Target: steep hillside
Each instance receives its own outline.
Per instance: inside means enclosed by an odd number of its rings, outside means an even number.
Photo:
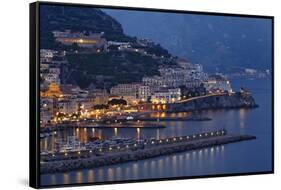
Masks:
[[[124,34],[121,24],[101,10],[92,8],[84,7],[57,6],[44,5],[40,7],[40,30],[41,48],[59,50],[67,50],[66,57],[69,63],[67,70],[67,79],[63,80],[66,83],[71,83],[76,84],[83,88],[87,87],[93,83],[101,88],[105,87],[108,89],[112,86],[119,83],[133,82],[137,82],[141,81],[143,76],[159,75],[158,69],[159,65],[168,64],[176,64],[169,52],[158,44],[152,43],[148,46],[142,46],[137,43],[138,39]],[[144,55],[143,53],[131,51],[116,51],[91,52],[83,53],[83,49],[76,47],[80,53],[76,53],[73,48],[59,43],[55,42],[52,32],[56,30],[60,31],[69,30],[76,32],[90,32],[97,33],[104,32],[103,36],[107,41],[130,42],[132,48],[139,48],[152,56]]]

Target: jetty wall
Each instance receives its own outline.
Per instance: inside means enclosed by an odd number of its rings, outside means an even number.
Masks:
[[[132,151],[119,152],[100,156],[95,156],[87,158],[81,158],[77,159],[47,162],[41,163],[40,170],[42,174],[47,173],[52,173],[65,172],[80,169],[93,168],[101,166],[110,165],[120,163],[145,159],[151,158],[164,155],[180,152],[207,147],[225,144],[253,139],[257,138],[255,136],[245,135],[226,135],[224,136],[220,136],[206,139],[202,139],[194,141],[186,142],[182,142],[171,144],[161,145],[149,148]]]

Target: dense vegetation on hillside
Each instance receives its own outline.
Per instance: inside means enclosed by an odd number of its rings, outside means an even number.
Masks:
[[[141,81],[143,76],[159,75],[158,68],[159,64],[163,64],[149,56],[143,56],[138,53],[134,52],[106,52],[108,53],[84,54],[68,54],[67,58],[71,66],[74,70],[72,80],[77,82],[78,85],[84,88],[89,86],[93,81],[97,84],[106,85],[106,87],[110,87],[113,85],[120,83],[138,82]],[[103,77],[99,77],[99,75],[103,75]],[[168,64],[174,64],[173,62]]]
[[[104,32],[104,37],[109,40],[130,41],[134,41],[134,38],[123,34],[123,30],[121,24],[109,16],[98,9],[93,8],[89,7],[83,7],[83,10],[81,7],[63,6],[42,5],[40,8],[40,32],[41,48],[59,49],[63,49],[63,46],[55,42],[53,36],[52,31],[56,30],[63,31],[67,29],[76,32],[83,32],[81,31],[97,33]]]
[[[132,37],[124,34],[121,24],[114,19],[98,9],[83,7],[59,6],[43,5],[40,9],[40,29],[41,49],[67,50],[67,55],[66,57],[69,63],[69,73],[69,77],[63,82],[76,84],[83,88],[87,88],[90,84],[94,83],[99,88],[106,88],[108,89],[114,85],[119,83],[140,82],[143,76],[159,75],[158,69],[160,64],[175,64],[174,60],[169,59],[171,56],[169,52],[158,44],[151,43],[149,46],[143,46],[137,43],[137,37]],[[60,31],[69,30],[76,32],[82,32],[87,33],[91,32],[96,33],[104,32],[103,37],[109,41],[130,42],[132,47],[135,48],[141,49],[147,52],[147,56],[138,52],[122,51],[118,51],[118,48],[114,48],[107,51],[97,53],[93,52],[82,53],[84,49],[74,44],[71,46],[66,46],[55,42],[52,32],[56,30]],[[159,57],[154,59],[152,55]]]

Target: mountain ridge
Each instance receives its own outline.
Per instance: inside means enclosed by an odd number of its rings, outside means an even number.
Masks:
[[[272,55],[271,57],[272,40],[271,31],[272,21],[269,19],[223,16],[211,15],[186,14],[157,12],[133,11],[129,11],[108,9],[104,9],[105,12],[113,17],[121,23],[126,34],[136,36],[148,38],[160,44],[166,49],[174,55],[188,59],[190,62],[202,64],[209,72],[232,72],[233,68],[244,68],[271,69]]]

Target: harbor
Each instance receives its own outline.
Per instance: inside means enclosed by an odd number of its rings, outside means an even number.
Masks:
[[[137,114],[132,114],[126,117],[114,117],[106,118],[106,120],[96,120],[95,118],[84,120],[85,119],[72,121],[63,122],[55,124],[49,124],[39,130],[42,133],[48,133],[54,131],[63,130],[66,128],[152,128],[150,129],[165,128],[166,126],[158,123],[165,121],[178,121],[182,122],[189,121],[208,121],[213,120],[209,117],[203,117],[199,115],[185,116],[166,116],[166,113],[152,112],[146,112],[148,113]],[[156,114],[153,116],[149,115],[151,114]],[[185,112],[181,114],[186,114]]]

